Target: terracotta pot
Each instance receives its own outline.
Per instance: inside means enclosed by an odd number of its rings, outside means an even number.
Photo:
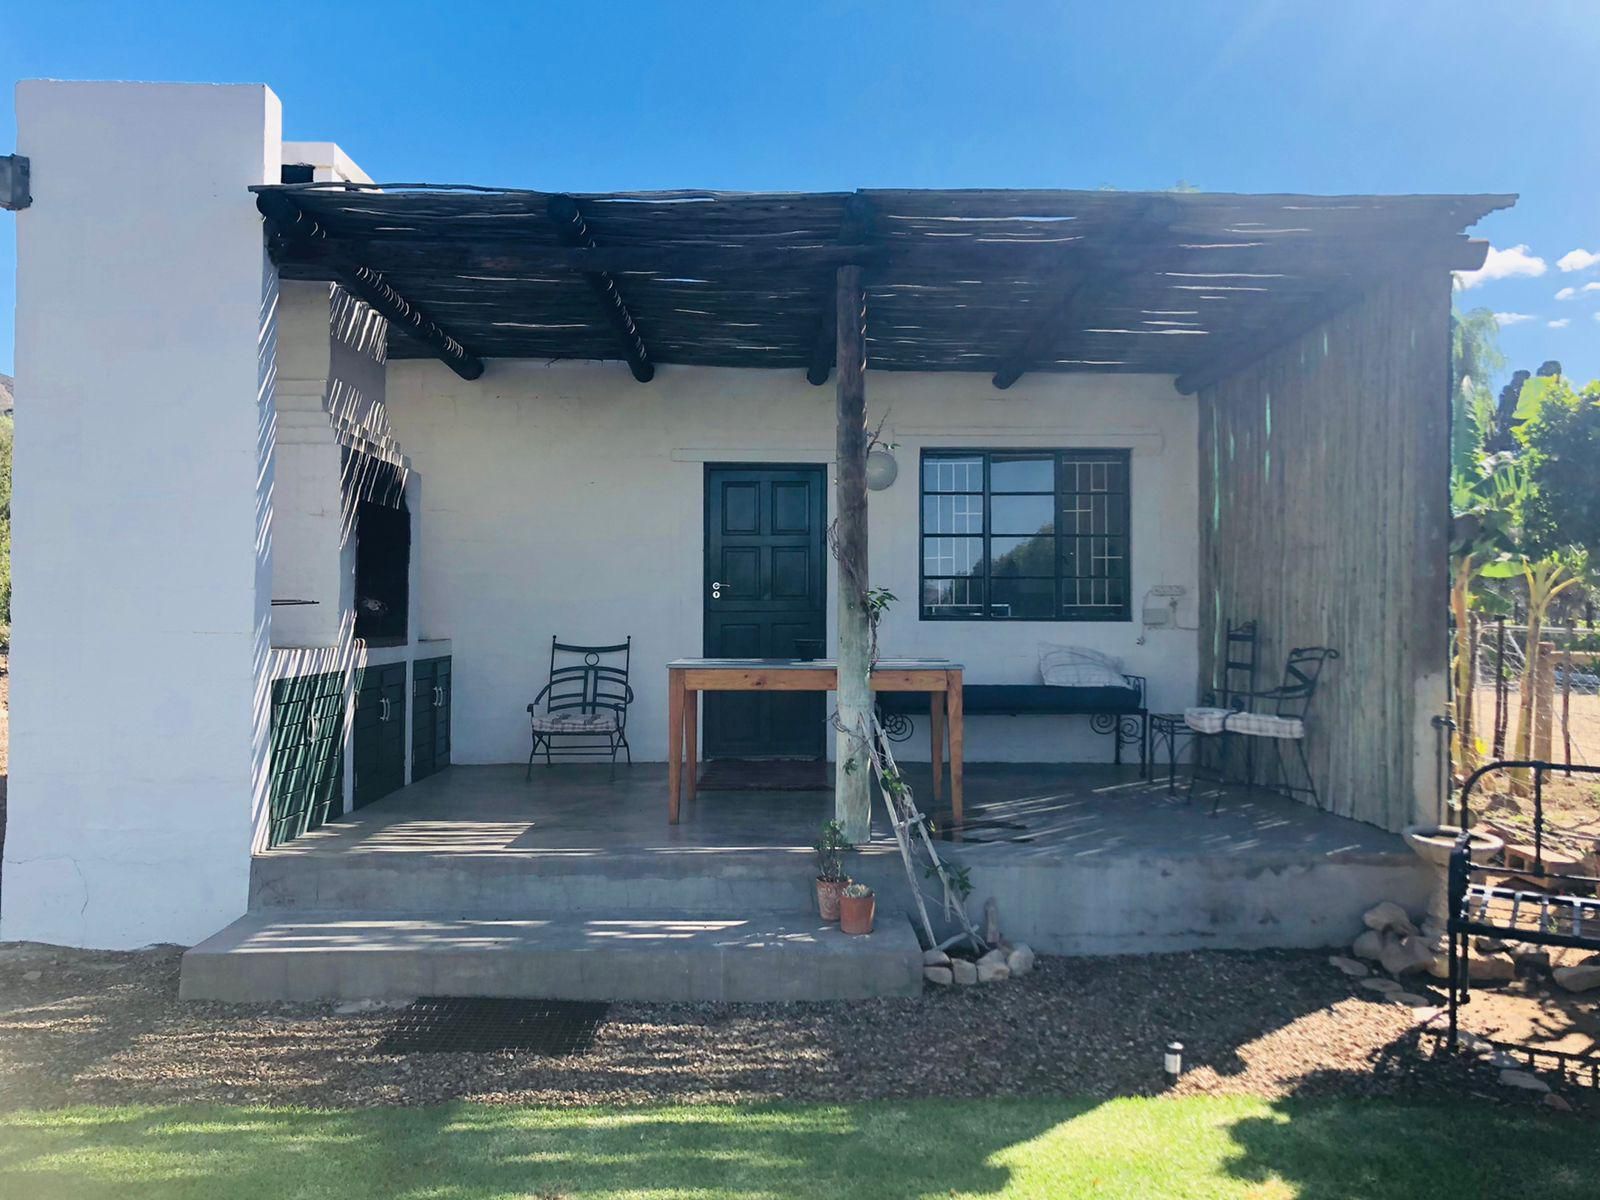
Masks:
[[[851,881],[847,880],[829,881],[818,878],[816,884],[817,904],[822,919],[827,922],[838,922],[840,918],[840,905],[842,889]]]
[[[847,934],[868,934],[872,931],[875,912],[875,896],[855,897],[841,895],[839,902],[841,931]]]

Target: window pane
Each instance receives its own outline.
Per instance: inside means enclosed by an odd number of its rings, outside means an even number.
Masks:
[[[954,458],[925,458],[923,464],[924,492],[981,492],[983,488],[982,456],[969,456]]]
[[[981,534],[983,530],[983,501],[981,495],[930,495],[924,497],[924,533],[929,534]]]
[[[1056,539],[1049,535],[1041,535],[1030,538],[1016,537],[993,537],[991,544],[992,559],[991,568],[992,574],[997,577],[1005,575],[1018,576],[1053,577],[1056,571]]]
[[[1055,491],[1055,456],[1001,457],[992,458],[990,471],[991,489],[997,492],[1039,492],[1050,493]]]
[[[923,612],[925,616],[942,617],[977,617],[983,615],[983,602],[984,588],[982,579],[927,579],[923,585]]]
[[[996,496],[991,499],[992,532],[996,534],[1027,535],[1054,532],[1053,520],[1054,498],[1048,495]]]
[[[930,576],[949,576],[982,574],[983,540],[977,537],[926,537],[923,541],[923,574]]]
[[[1048,619],[1054,615],[1055,597],[1055,584],[1053,579],[1033,579],[997,578],[992,581],[990,612],[995,617],[1017,619]]]

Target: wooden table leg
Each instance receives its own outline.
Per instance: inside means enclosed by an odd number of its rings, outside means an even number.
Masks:
[[[680,672],[669,670],[668,689],[669,713],[668,759],[669,825],[679,823],[680,798],[680,769],[683,741],[683,712],[685,693]]]
[[[936,805],[943,800],[943,763],[945,732],[945,696],[943,692],[935,691],[930,693],[930,761],[932,773],[932,797]]]
[[[685,731],[684,736],[684,750],[687,772],[683,790],[686,797],[691,802],[695,800],[697,792],[698,760],[698,719],[701,693],[696,690],[686,690],[683,706]]]
[[[955,835],[959,838],[963,819],[964,703],[962,689],[962,672],[958,670],[947,673],[946,703],[948,711],[952,814]]]

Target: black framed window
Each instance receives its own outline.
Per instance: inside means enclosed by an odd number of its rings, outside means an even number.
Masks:
[[[921,618],[929,620],[1123,621],[1130,620],[1129,455],[1122,450],[1002,451],[939,451],[922,453],[921,576]]]

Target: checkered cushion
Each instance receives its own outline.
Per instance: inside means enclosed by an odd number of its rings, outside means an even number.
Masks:
[[[532,717],[532,730],[541,733],[563,733],[608,734],[616,732],[619,728],[617,715],[609,710],[586,713],[576,709],[569,709],[546,714],[537,714]]]
[[[1184,721],[1190,729],[1203,734],[1235,733],[1251,736],[1292,740],[1304,738],[1304,723],[1298,718],[1284,717],[1208,707],[1193,707],[1185,710]]]

